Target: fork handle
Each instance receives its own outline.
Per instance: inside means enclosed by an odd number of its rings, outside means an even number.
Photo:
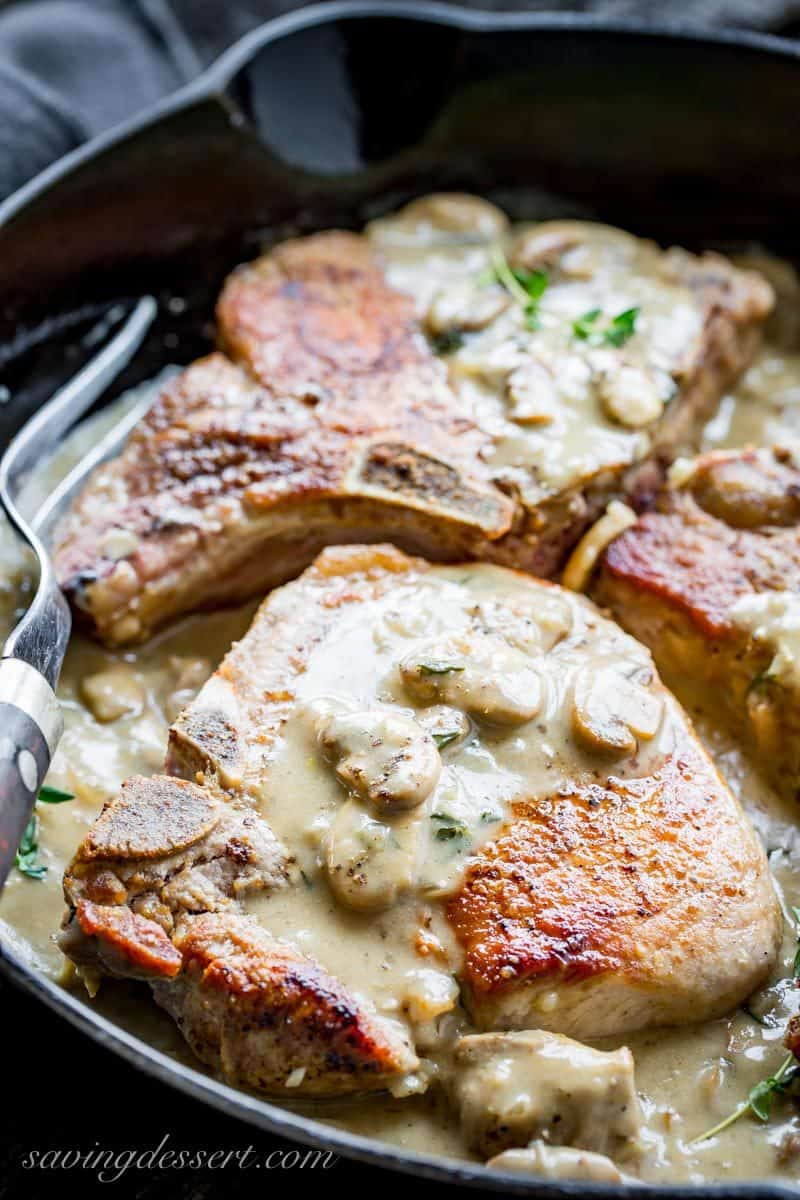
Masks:
[[[63,728],[63,720],[58,702],[48,682],[34,667],[19,658],[0,659],[0,889],[4,883],[15,860],[15,855],[24,831],[31,817],[38,792],[44,780]]]

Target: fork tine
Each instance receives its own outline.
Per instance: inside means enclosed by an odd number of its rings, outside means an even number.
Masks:
[[[54,525],[81,487],[87,476],[99,465],[114,455],[122,446],[141,419],[152,406],[153,398],[149,394],[146,399],[136,404],[123,415],[73,468],[66,474],[30,520],[31,527],[46,544],[49,540]]]
[[[27,471],[39,463],[118,374],[135,353],[156,313],[156,303],[150,296],[141,299],[117,335],[25,425],[9,445],[0,462],[0,501],[13,528],[35,552],[39,568],[38,585],[30,607],[5,643],[0,661],[0,714],[4,745],[0,760],[0,890],[5,881],[63,729],[63,719],[55,690],[71,628],[70,612],[43,543],[17,508],[18,489]],[[47,515],[51,518],[57,510],[50,504]],[[61,501],[66,503],[67,493],[62,491]]]
[[[56,581],[48,553],[34,529],[17,508],[18,489],[24,476],[85,412],[130,360],[140,345],[157,311],[156,300],[146,295],[137,304],[121,329],[22,429],[10,443],[0,462],[0,502],[11,525],[33,551],[38,561],[39,577],[37,589],[30,606],[3,646],[2,658],[20,658],[41,672],[53,688],[57,681],[70,630],[69,612]],[[55,509],[49,507],[49,519],[54,517]]]
[[[55,447],[64,435],[111,383],[132,358],[156,314],[157,304],[152,296],[144,296],[137,303],[123,325],[104,347],[28,421],[10,443],[0,463],[0,500],[14,504],[12,493],[27,470],[41,463],[42,457]]]

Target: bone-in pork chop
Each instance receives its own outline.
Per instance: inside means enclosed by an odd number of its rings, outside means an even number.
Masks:
[[[329,1009],[314,997],[320,972],[347,995],[345,1026],[356,1011],[358,1038],[347,1065],[354,1086],[400,1078],[414,1061],[403,1037],[426,1059],[435,1054],[461,1002],[477,1030],[540,1028],[580,1038],[625,1034],[646,1026],[702,1020],[736,1005],[764,979],[774,960],[781,921],[763,850],[680,708],[659,682],[649,654],[583,598],[520,573],[492,565],[433,566],[386,546],[327,549],[297,581],[274,592],[172,730],[167,770],[188,782],[139,783],[99,820],[69,872],[67,951],[101,971],[154,976],[158,1001],[174,1014],[192,1046],[235,1078],[267,1088],[285,1066],[306,1066],[296,1051],[298,1037],[309,1054],[308,1077],[317,1090],[343,1088],[338,1065],[327,1085],[319,1057],[331,1034]],[[177,865],[168,842],[150,850],[151,789],[190,789],[194,818],[175,826]],[[219,859],[230,839],[208,823],[243,819],[242,812],[273,830],[255,865],[251,849]],[[129,814],[113,839],[102,832],[122,804]],[[276,868],[280,852],[292,860],[284,878]],[[284,966],[296,954],[306,966]],[[282,970],[296,983],[279,985]]]
[[[650,647],[662,668],[702,685],[704,702],[732,726],[781,790],[795,795],[800,787],[800,460],[795,447],[711,452],[686,465],[660,495],[656,508],[610,544],[602,560],[594,592],[628,630]]]
[[[302,1095],[320,1096],[381,1088],[413,1067],[417,1060],[396,1030],[375,1016],[312,959],[272,938],[253,918],[241,914],[243,899],[252,892],[270,892],[291,886],[292,860],[257,813],[210,786],[203,788],[169,777],[131,779],[104,809],[79,848],[63,882],[68,909],[59,943],[90,982],[100,974],[149,981],[156,1000],[174,1017],[197,1056],[235,1083],[275,1093],[289,1087]]]
[[[86,624],[112,645],[141,640],[175,615],[256,594],[298,572],[325,544],[386,539],[439,560],[488,559],[551,576],[591,520],[615,494],[653,490],[663,462],[691,446],[724,389],[750,361],[772,299],[766,282],[716,256],[667,251],[607,227],[563,221],[511,231],[499,209],[469,197],[433,197],[373,226],[366,236],[335,232],[289,241],[231,275],[217,305],[221,352],[194,364],[167,386],[118,459],[97,469],[56,534],[55,558],[60,582]]]

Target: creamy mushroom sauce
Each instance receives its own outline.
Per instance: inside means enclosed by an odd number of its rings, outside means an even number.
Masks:
[[[128,774],[161,768],[168,724],[251,620],[254,604],[236,610],[190,618],[138,650],[112,653],[76,634],[72,641],[59,686],[67,726],[48,781],[76,793],[73,803],[39,807],[41,858],[48,872],[40,882],[13,872],[0,902],[1,934],[20,956],[159,1049],[197,1066],[170,1020],[152,1004],[145,987],[106,982],[91,1002],[51,941],[62,913],[61,874],[82,835],[104,801]],[[768,1125],[745,1116],[731,1132],[694,1147],[690,1140],[736,1107],[754,1083],[775,1069],[782,1059],[785,1021],[798,1009],[797,991],[790,979],[796,936],[788,918],[783,950],[773,983],[728,1018],[687,1028],[657,1030],[601,1044],[604,1049],[627,1043],[635,1056],[637,1083],[645,1116],[645,1153],[638,1174],[653,1181],[797,1176],[800,1159],[800,1117],[791,1101],[778,1101]],[[389,925],[402,930],[403,904],[391,916],[360,913],[335,902],[322,881],[319,864],[326,800],[336,788],[336,753],[318,745],[312,714],[289,730],[274,773],[285,794],[311,793],[320,823],[287,805],[270,814],[278,833],[300,846],[311,885],[270,899],[270,922],[386,1008],[414,1021],[424,1041],[424,1023],[453,1005],[453,981],[429,959],[401,949]],[[706,447],[770,443],[800,434],[800,355],[785,346],[797,343],[797,282],[785,266],[768,264],[790,282],[775,337],[707,428]],[[762,781],[729,737],[705,719],[703,697],[681,680],[667,680],[696,719],[698,730],[763,838],[784,904],[800,904],[800,843],[795,806],[780,801]],[[468,1158],[458,1126],[435,1088],[427,1093],[310,1105],[309,1111],[334,1125],[412,1149]],[[519,726],[510,738],[491,734],[468,746],[461,770],[454,770],[444,749],[441,787],[453,786],[448,802],[471,830],[470,843],[492,833],[473,800],[490,784],[500,805],[516,772],[530,770],[530,755],[544,767],[543,747]],[[485,262],[485,246],[428,254],[424,272],[418,269],[425,248],[402,246],[401,238],[392,253],[396,283],[406,269],[431,286],[453,267],[462,275],[465,255],[477,272]],[[31,483],[29,508],[98,436],[100,426],[115,419],[113,409],[69,440],[52,465]],[[2,613],[10,624],[24,588],[24,566],[8,536],[0,547]],[[466,848],[450,838],[429,843],[425,867],[432,896],[451,879]],[[373,634],[376,660],[406,622],[420,621],[419,609],[381,615]],[[635,454],[638,434],[596,421],[592,432],[611,453]],[[365,685],[370,666],[349,656],[345,645],[340,662],[341,685],[352,696],[353,674]],[[516,433],[489,389],[484,397],[505,433],[505,462],[514,463]],[[648,301],[620,278],[619,307]],[[404,1015],[387,977],[405,976]],[[586,452],[586,434],[574,424],[575,462]],[[307,684],[308,693],[337,691],[328,679]],[[469,1027],[457,1011],[444,1018],[466,1031]],[[453,568],[435,572],[443,586],[453,580]],[[509,743],[501,755],[492,739]],[[496,236],[488,209],[488,235]],[[556,463],[551,484],[560,482]]]
[[[451,384],[493,442],[487,460],[493,475],[516,489],[531,506],[604,470],[630,466],[644,457],[650,445],[647,428],[657,421],[696,357],[701,341],[704,314],[691,291],[680,280],[681,250],[662,251],[650,243],[604,225],[568,220],[510,226],[499,208],[475,198],[441,196],[415,201],[397,214],[372,223],[367,233],[385,263],[389,282],[415,296],[418,314],[433,343],[451,337],[447,361]],[[525,296],[514,297],[496,278],[508,278],[509,268],[546,274],[549,281],[533,312],[526,315]],[[597,335],[616,318],[636,310],[635,335],[616,347]],[[575,335],[574,323],[589,318],[584,339]]]

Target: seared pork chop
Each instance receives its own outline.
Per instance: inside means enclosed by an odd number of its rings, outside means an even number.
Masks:
[[[662,463],[690,445],[724,389],[750,361],[772,299],[767,283],[715,256],[663,251],[613,229],[571,222],[550,223],[511,234],[499,209],[468,197],[434,197],[372,227],[367,237],[333,232],[287,242],[231,275],[218,302],[220,353],[194,364],[165,389],[118,459],[98,469],[56,533],[55,556],[60,583],[87,624],[112,645],[139,640],[176,615],[254,594],[296,573],[324,544],[387,538],[439,560],[490,559],[546,576],[554,572],[586,526],[614,494],[653,488]]]
[[[189,779],[214,774],[238,797],[249,797],[302,862],[306,874],[332,892],[341,911],[363,913],[372,925],[386,913],[409,941],[428,928],[457,974],[473,1021],[482,1029],[539,1027],[577,1037],[599,1038],[652,1025],[699,1020],[724,1011],[748,994],[770,972],[781,922],[763,853],[743,814],[677,704],[659,683],[648,653],[581,598],[507,569],[490,566],[433,567],[386,547],[327,550],[298,581],[271,594],[252,625],[172,729],[168,769]],[[336,921],[325,924],[313,949],[333,968]],[[277,909],[269,898],[256,904],[266,926]],[[430,765],[430,738],[439,747],[440,769]]]
[[[745,742],[781,790],[796,794],[800,785],[800,459],[795,451],[787,448],[712,452],[683,467],[660,495],[656,511],[648,513],[610,544],[603,558],[593,594],[632,633],[650,647],[663,670],[701,685],[704,702],[721,715]]]
[[[379,1019],[309,957],[271,938],[254,918],[240,914],[243,899],[252,892],[290,887],[292,860],[258,814],[209,783],[203,788],[169,777],[131,779],[101,813],[78,850],[63,882],[68,909],[60,939],[61,948],[80,968],[91,987],[99,974],[150,982],[155,999],[174,1017],[198,1057],[236,1084],[278,1093],[290,1086],[299,1095],[340,1094],[383,1087],[417,1064],[414,1055],[392,1027]]]

